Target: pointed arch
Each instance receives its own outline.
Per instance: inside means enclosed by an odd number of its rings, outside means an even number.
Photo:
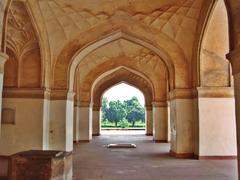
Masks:
[[[169,80],[169,89],[174,89],[175,87],[182,88],[189,88],[191,84],[189,80],[189,66],[187,61],[183,55],[182,51],[178,47],[172,40],[166,41],[166,37],[164,38],[160,33],[160,38],[166,43],[170,45],[166,47],[165,45],[166,49],[159,46],[160,45],[152,42],[152,41],[142,37],[138,37],[136,34],[130,33],[120,28],[116,31],[100,38],[101,39],[93,40],[86,44],[77,44],[81,41],[76,39],[69,44],[72,48],[70,49],[66,47],[59,55],[54,65],[53,76],[52,89],[67,89],[72,92],[73,86],[75,71],[78,64],[88,55],[97,49],[114,41],[121,39],[123,39],[139,45],[149,50],[158,56],[162,61],[165,65],[168,72]],[[178,76],[174,75],[178,73]],[[81,48],[77,50],[77,48]]]
[[[117,84],[124,82],[125,83],[137,88],[137,89],[141,90],[145,97],[145,103],[150,106],[155,97],[154,98],[155,94],[154,88],[151,81],[146,77],[140,73],[126,67],[122,66],[109,71],[101,75],[101,77],[97,78],[94,82],[91,91],[91,101],[98,106],[100,105],[101,98],[104,93],[105,92],[109,89]]]
[[[148,49],[149,49],[158,55],[158,56],[162,58],[164,63],[167,68],[169,77],[171,81],[171,87],[175,86],[174,85],[174,66],[170,59],[165,51],[157,48],[153,45],[148,42],[142,40],[133,36],[128,34],[121,31],[118,31],[99,40],[95,42],[90,44],[85,48],[81,49],[72,59],[72,62],[69,69],[69,91],[72,91],[74,82],[75,71],[78,65],[81,61],[85,57],[92,52],[98,48],[114,41],[120,39],[124,39],[142,46]]]

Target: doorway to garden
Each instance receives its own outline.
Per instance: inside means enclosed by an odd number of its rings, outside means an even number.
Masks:
[[[101,101],[101,111],[100,120],[101,134],[146,134],[146,118],[145,101],[144,94],[138,89],[128,84],[124,83],[120,83],[112,87],[103,93]]]

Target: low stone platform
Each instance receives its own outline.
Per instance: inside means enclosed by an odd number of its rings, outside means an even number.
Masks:
[[[31,150],[32,151],[27,151],[18,153],[11,156],[9,162],[9,176],[10,180],[57,180],[68,180],[72,179],[72,152],[53,151]]]

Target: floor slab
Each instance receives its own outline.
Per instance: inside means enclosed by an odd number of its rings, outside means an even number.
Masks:
[[[166,143],[154,143],[151,136],[146,136],[138,131],[139,132],[135,134],[131,132],[121,134],[120,132],[114,135],[109,132],[105,133],[98,137],[94,137],[90,143],[80,143],[74,145],[73,168],[74,180],[237,180],[237,160],[205,160],[183,159],[177,159],[169,155],[170,144]],[[105,146],[111,143],[133,143],[137,145],[137,149],[110,149]]]

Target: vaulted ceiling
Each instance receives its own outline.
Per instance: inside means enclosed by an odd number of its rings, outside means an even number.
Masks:
[[[119,65],[127,59],[132,61],[128,61],[129,67],[134,62],[131,68],[141,72],[159,83],[157,89],[167,89],[166,86],[161,84],[161,78],[170,83],[170,88],[191,88],[196,74],[196,67],[202,34],[205,27],[205,22],[213,5],[213,1],[195,0],[124,0],[120,1],[112,0],[83,0],[79,1],[73,0],[13,0],[8,13],[7,30],[6,29],[7,48],[11,50],[16,57],[20,57],[29,51],[34,48],[41,52],[42,73],[45,85],[54,88],[66,89],[68,86],[69,71],[75,57],[83,50],[90,45],[94,44],[117,32],[121,32],[130,37],[129,39],[122,37],[113,40],[103,46],[98,46],[83,57],[80,64],[75,66],[82,71],[78,71],[79,81],[83,82],[91,73],[96,68],[100,69],[107,63],[120,61]],[[145,42],[152,45],[150,49],[139,42]],[[134,42],[130,39],[135,38]],[[163,53],[157,53],[158,50]]]

